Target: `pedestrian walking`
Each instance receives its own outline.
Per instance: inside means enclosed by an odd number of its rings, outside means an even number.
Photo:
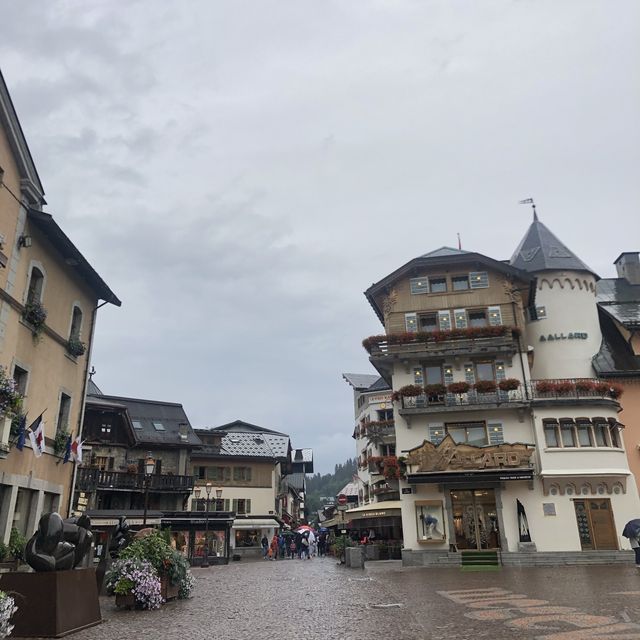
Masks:
[[[280,558],[284,559],[286,554],[286,540],[285,535],[281,533],[278,538],[278,543]]]
[[[269,547],[269,543],[268,538],[264,534],[261,540],[261,544],[263,552],[263,559],[267,559]]]
[[[296,544],[295,539],[292,538],[290,543],[289,546],[289,558],[292,559],[295,557],[296,551]]]
[[[635,563],[637,568],[640,569],[640,519],[635,519],[628,522],[625,526],[622,533],[623,536],[629,539],[631,547],[633,548],[635,555]]]
[[[278,556],[279,547],[278,538],[277,534],[274,533],[271,543],[270,548],[270,556],[272,560],[277,560]]]

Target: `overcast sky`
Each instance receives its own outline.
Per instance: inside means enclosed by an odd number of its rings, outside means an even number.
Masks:
[[[458,231],[464,248],[508,259],[530,223],[531,212],[517,201],[533,195],[542,221],[602,277],[614,275],[613,261],[621,251],[640,250],[640,122],[640,4],[635,0],[406,1],[400,0],[105,1],[0,0],[0,63],[46,191],[47,208],[124,303],[121,308],[108,306],[100,310],[94,352],[95,380],[105,393],[182,402],[194,427],[216,426],[238,418],[291,434],[294,447],[313,447],[320,472],[354,455],[352,394],[341,372],[373,373],[360,340],[382,329],[362,293],[372,283],[415,256],[445,245],[455,246]]]

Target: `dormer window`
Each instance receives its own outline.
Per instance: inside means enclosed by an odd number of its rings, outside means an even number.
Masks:
[[[142,423],[138,420],[132,420],[132,422],[133,428],[139,430],[143,429],[143,427]]]
[[[161,422],[157,421],[153,421],[153,423],[152,423],[155,430],[159,432],[163,432],[166,430],[164,424]]]

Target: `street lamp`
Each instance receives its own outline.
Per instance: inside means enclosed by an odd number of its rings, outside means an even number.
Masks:
[[[208,521],[209,507],[210,497],[212,489],[212,483],[208,482],[205,486],[206,496],[205,531],[205,554],[203,562],[201,567],[209,567],[209,549],[208,526]]]
[[[146,527],[147,520],[148,502],[148,498],[150,481],[155,469],[155,461],[150,452],[149,452],[145,461],[144,466],[145,477],[144,480],[145,490],[144,507],[143,524],[143,528]]]
[[[221,504],[220,505],[223,491],[222,488],[218,488],[214,491],[216,491],[216,511],[222,511],[224,510]]]

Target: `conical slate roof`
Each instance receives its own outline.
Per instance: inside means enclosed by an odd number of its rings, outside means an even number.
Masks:
[[[597,274],[583,262],[554,235],[534,214],[534,220],[510,260],[510,265],[528,272],[538,272],[552,270],[577,271],[584,271],[592,274],[598,279]]]

